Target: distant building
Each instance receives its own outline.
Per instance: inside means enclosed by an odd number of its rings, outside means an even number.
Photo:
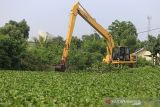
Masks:
[[[152,61],[152,53],[151,52],[146,50],[145,48],[140,48],[142,49],[139,49],[134,53],[139,57],[145,58],[147,61]]]

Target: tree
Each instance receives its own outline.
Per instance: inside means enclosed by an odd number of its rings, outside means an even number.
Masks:
[[[23,69],[28,70],[44,71],[45,70],[53,70],[53,66],[59,63],[63,50],[64,44],[63,38],[60,36],[56,37],[52,37],[48,32],[47,35],[40,35],[39,38],[34,38],[35,42],[34,40],[35,45],[33,45],[27,49],[26,55],[25,56],[22,61],[23,67]]]
[[[25,52],[27,44],[27,39],[29,35],[29,26],[28,26],[26,21],[24,20],[23,20],[20,22],[13,21],[11,20],[2,27],[0,27],[0,48],[1,46],[0,51],[0,68],[5,69],[20,69],[21,67],[21,59],[23,56]]]
[[[27,22],[23,19],[22,21],[18,22],[10,20],[9,23],[6,23],[5,26],[1,27],[0,29],[0,33],[6,35],[10,35],[8,36],[12,37],[16,39],[22,38],[25,39],[23,38],[27,39],[29,36],[29,32],[30,28],[27,24]]]
[[[81,41],[78,37],[74,37],[73,35],[72,40],[70,46],[70,50],[77,50],[82,48],[82,39]]]
[[[34,40],[36,47],[40,48],[45,47],[46,47],[50,44],[49,43],[51,40],[48,35],[44,36],[39,35],[39,37],[37,39],[35,36]]]
[[[53,44],[57,44],[59,46],[64,46],[64,41],[62,37],[60,36],[56,36],[58,37],[54,37],[52,38],[52,42]]]
[[[103,55],[107,54],[106,53],[106,47],[107,45],[104,39],[100,37],[97,33],[93,33],[95,34],[87,35],[83,35],[82,38],[83,42],[82,46],[84,51],[87,51],[91,53],[97,52],[102,54]]]
[[[157,41],[160,45],[160,34],[159,33],[157,37]]]
[[[79,70],[83,70],[89,67],[91,67],[91,65],[97,62],[102,62],[103,57],[106,52],[106,43],[105,43],[103,38],[102,38],[96,33],[89,35],[84,35],[82,36],[82,40],[78,39],[77,37],[73,37],[70,48],[68,61],[69,67],[70,69]]]
[[[148,40],[146,46],[147,50],[148,50],[153,53],[153,49],[156,44],[157,44],[157,40],[156,37],[152,36],[153,35],[148,35]]]
[[[125,45],[129,47],[131,51],[131,52],[135,51],[136,47],[137,36],[137,32],[136,28],[133,24],[132,22],[128,21],[123,21],[121,22],[117,20],[113,21],[115,22],[111,22],[113,23],[108,27],[109,31],[113,37],[114,41],[116,45]]]

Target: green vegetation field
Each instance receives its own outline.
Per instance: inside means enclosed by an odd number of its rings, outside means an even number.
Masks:
[[[103,106],[105,101],[103,100],[108,97],[115,98],[123,98],[121,97],[130,98],[157,98],[160,94],[160,68],[142,67],[144,68],[132,69],[125,70],[118,72],[101,73],[91,72],[68,72],[64,73],[52,72],[47,72],[15,71],[0,71],[0,106],[22,106],[20,105],[27,106],[64,106],[62,107],[69,106]]]

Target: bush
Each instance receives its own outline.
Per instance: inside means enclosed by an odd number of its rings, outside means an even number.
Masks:
[[[153,66],[155,65],[151,62],[153,61],[148,61],[145,59],[141,57],[138,57],[137,60],[137,67],[142,67],[149,66]]]
[[[49,70],[53,70],[53,64],[52,66],[53,62],[52,64],[53,60],[53,55],[49,53],[50,52],[45,49],[37,48],[37,49],[35,48],[31,50],[29,50],[27,51],[21,61],[22,65],[22,69],[25,70],[40,71]]]
[[[88,71],[99,72],[107,72],[116,71],[120,69],[113,66],[115,65],[109,64],[105,64],[101,62],[97,62],[93,64],[92,65],[92,66],[87,68],[86,70]]]

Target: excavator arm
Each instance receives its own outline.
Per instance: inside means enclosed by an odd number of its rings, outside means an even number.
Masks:
[[[73,5],[70,16],[70,20],[69,23],[67,36],[64,49],[63,52],[62,58],[60,64],[55,67],[55,70],[58,71],[65,71],[66,67],[67,58],[68,56],[68,52],[70,45],[71,41],[74,28],[76,19],[76,17],[78,14],[87,22],[99,33],[104,37],[107,43],[107,54],[105,58],[103,60],[104,63],[111,63],[112,59],[112,51],[115,46],[112,37],[109,32],[98,23],[96,21],[82,6],[78,1],[77,3]]]

